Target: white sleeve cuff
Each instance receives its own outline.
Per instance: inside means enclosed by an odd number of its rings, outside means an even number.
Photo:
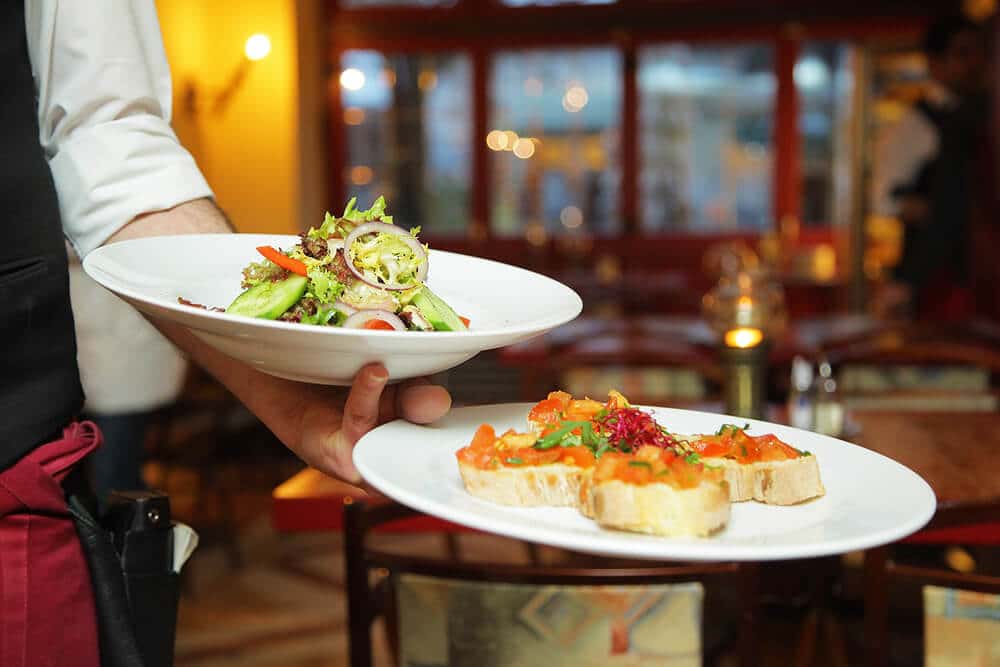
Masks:
[[[113,234],[139,215],[168,209],[191,200],[213,196],[211,189],[188,151],[182,147],[169,124],[161,118],[148,114],[137,114],[78,129],[70,135],[49,162],[59,199],[64,232],[81,258],[104,243]]]

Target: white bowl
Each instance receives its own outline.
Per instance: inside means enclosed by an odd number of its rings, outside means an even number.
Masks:
[[[147,315],[180,324],[217,349],[274,376],[321,384],[346,385],[364,364],[382,361],[394,381],[427,375],[453,368],[484,350],[505,346],[537,336],[577,317],[583,306],[579,296],[571,289],[547,277],[523,269],[483,259],[430,249],[428,285],[460,314],[472,320],[469,332],[407,332],[334,328],[255,319],[204,310],[178,303],[178,297],[209,306],[226,307],[240,293],[241,271],[249,262],[262,260],[255,248],[264,244],[287,249],[300,240],[294,235],[222,234],[167,236],[126,241],[105,246],[89,254],[82,265],[88,275]]]

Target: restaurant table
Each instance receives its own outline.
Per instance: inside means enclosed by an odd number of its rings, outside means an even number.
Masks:
[[[697,347],[710,348],[718,344],[718,338],[703,318],[695,316],[671,315],[657,315],[623,318],[583,315],[542,336],[503,348],[500,352],[500,359],[512,365],[529,366],[545,361],[553,352],[592,337],[612,337],[621,341],[623,346],[643,339],[664,340],[671,339]],[[843,314],[796,320],[779,333],[772,348],[772,357],[780,360],[789,359],[796,354],[815,354],[826,342],[873,332],[881,326],[878,321],[866,315]]]
[[[498,362],[521,371],[521,400],[528,400],[546,387],[553,372],[568,367],[598,365],[674,366],[696,370],[706,379],[721,383],[722,378],[718,360],[719,338],[702,317],[677,315],[654,315],[624,318],[584,315],[544,335],[501,349],[498,354]],[[866,315],[841,314],[796,320],[773,335],[769,348],[769,362],[772,370],[780,371],[789,366],[796,355],[814,358],[831,342],[862,336],[879,330],[884,324]]]

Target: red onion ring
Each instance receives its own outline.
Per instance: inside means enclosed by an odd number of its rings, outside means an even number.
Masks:
[[[361,329],[369,321],[375,319],[381,320],[389,324],[397,331],[406,331],[406,324],[398,317],[394,314],[388,311],[378,310],[366,310],[359,311],[349,316],[342,325],[345,328]]]
[[[339,299],[334,302],[333,306],[340,311],[349,316],[354,314],[354,313],[358,312],[358,309]]]
[[[405,285],[397,283],[381,283],[365,276],[364,272],[356,267],[350,254],[350,250],[355,242],[362,236],[373,233],[383,233],[397,235],[412,250],[417,258],[422,260],[417,268],[415,276],[416,281],[423,282],[426,278],[428,270],[428,261],[426,249],[413,235],[395,225],[381,222],[370,222],[358,226],[348,235],[344,242],[345,258],[348,268],[362,281],[375,287],[390,290],[404,290],[416,286],[412,284]]]
[[[356,300],[351,299],[354,295],[349,292],[344,292],[338,302],[351,309],[349,315],[357,311],[368,310],[380,310],[394,312],[398,306],[396,302],[388,291],[380,289],[379,298],[369,298],[362,296]]]

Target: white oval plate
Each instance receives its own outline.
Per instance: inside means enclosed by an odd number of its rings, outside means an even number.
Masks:
[[[794,446],[817,455],[826,496],[791,507],[769,506],[754,502],[734,503],[727,527],[714,536],[703,538],[666,538],[602,529],[572,508],[519,508],[500,505],[473,497],[464,490],[454,452],[469,443],[478,425],[489,422],[500,431],[510,428],[524,430],[530,403],[456,409],[437,424],[423,427],[397,420],[377,428],[363,437],[354,450],[353,460],[364,479],[385,495],[422,512],[488,532],[582,552],[643,559],[699,561],[761,561],[817,557],[859,550],[896,541],[920,529],[932,516],[937,505],[933,491],[924,480],[908,468],[875,452],[829,437],[784,426],[708,413],[664,408],[651,408],[659,422],[675,432],[689,434],[715,432],[722,423],[751,423],[751,434],[773,433]]]
[[[322,384],[348,384],[364,363],[383,362],[393,381],[436,373],[455,367],[480,352],[529,339],[577,317],[583,305],[575,291],[545,276],[493,261],[430,249],[428,285],[460,314],[473,320],[467,332],[404,332],[343,329],[255,319],[204,310],[178,303],[178,296],[206,306],[227,307],[240,292],[241,271],[249,262],[262,260],[255,248],[261,245],[289,248],[300,240],[294,235],[225,234],[168,236],[131,240],[105,246],[89,254],[82,265],[89,276],[148,315],[180,324],[221,351],[276,376]]]

